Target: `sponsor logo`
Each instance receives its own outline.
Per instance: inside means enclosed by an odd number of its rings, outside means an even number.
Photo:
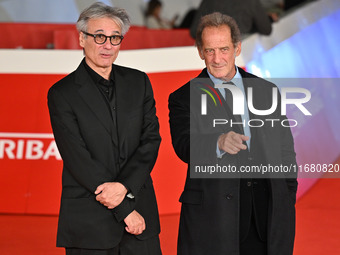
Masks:
[[[53,134],[47,133],[0,133],[0,159],[19,160],[47,160],[51,159],[62,160],[56,144],[54,140]]]

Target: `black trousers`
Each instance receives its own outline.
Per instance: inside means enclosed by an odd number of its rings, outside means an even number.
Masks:
[[[137,239],[134,235],[124,232],[122,239],[118,246],[111,249],[105,250],[81,249],[83,248],[66,248],[66,255],[162,255],[161,251],[159,237],[158,235],[152,238],[145,240],[141,240]]]
[[[243,240],[240,244],[240,255],[267,255],[267,242],[261,240],[256,227],[255,223],[254,214],[253,214],[248,234],[245,240]]]
[[[268,217],[269,195],[269,190],[267,180],[263,179],[241,179],[240,184],[240,255],[267,255],[267,227]]]

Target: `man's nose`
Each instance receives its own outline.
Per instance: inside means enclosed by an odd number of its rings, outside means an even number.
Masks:
[[[110,38],[107,38],[107,39],[103,45],[104,48],[107,49],[111,49],[113,46],[110,41]]]
[[[215,63],[219,63],[221,61],[222,55],[220,51],[218,50],[216,50],[213,55],[213,60]]]

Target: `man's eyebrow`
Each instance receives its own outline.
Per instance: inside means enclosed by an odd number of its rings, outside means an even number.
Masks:
[[[104,30],[103,29],[99,29],[97,30],[93,33],[98,33],[99,32],[104,33]],[[118,31],[113,31],[113,34],[120,34],[120,32]]]

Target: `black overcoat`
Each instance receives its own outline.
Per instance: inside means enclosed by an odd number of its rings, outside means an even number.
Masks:
[[[240,131],[233,127],[222,125],[213,128],[211,124],[213,118],[227,118],[229,113],[222,107],[217,107],[213,101],[208,99],[207,116],[201,116],[200,100],[190,106],[190,99],[194,100],[196,93],[200,97],[203,77],[213,86],[205,68],[200,75],[171,94],[169,98],[170,122],[172,141],[176,154],[185,162],[189,164],[184,190],[180,198],[182,204],[179,230],[178,255],[239,255],[239,208],[240,178],[190,178],[190,153],[194,153],[195,160],[200,159],[212,165],[234,165],[238,167],[242,164],[237,157],[226,153],[221,159],[216,156],[217,139],[222,133],[226,133],[232,130],[239,133]],[[292,255],[295,232],[295,202],[297,186],[296,174],[292,171],[270,179],[271,198],[269,205],[268,232],[268,255]],[[268,116],[257,116],[249,111],[249,119],[279,119],[274,126],[268,122],[262,128],[251,128],[251,143],[250,150],[257,150],[251,155],[260,156],[267,165],[276,166],[284,165],[296,170],[296,163],[293,140],[290,128],[281,126],[281,122],[287,116],[281,116],[280,97],[278,92],[278,109]],[[256,109],[269,109],[272,104],[272,89],[277,87],[273,84],[239,69],[245,89],[253,87],[253,104]]]

